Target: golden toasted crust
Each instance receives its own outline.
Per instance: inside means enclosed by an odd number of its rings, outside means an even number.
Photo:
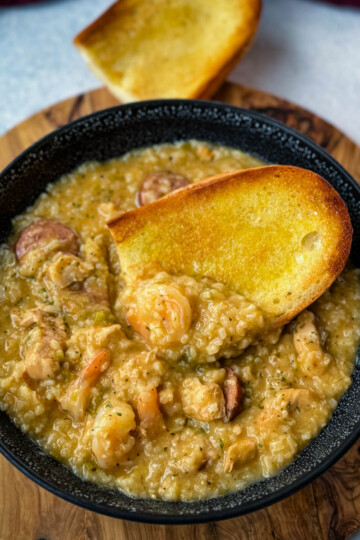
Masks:
[[[230,59],[216,75],[206,85],[198,94],[193,96],[193,99],[210,99],[217,91],[221,86],[225,80],[227,76],[235,67],[250,48],[255,37],[255,31],[253,34],[249,35],[248,40],[243,46],[242,48],[235,52],[234,56]],[[259,17],[261,10],[259,5]]]
[[[254,37],[261,11],[261,0],[213,0],[170,0],[119,0],[95,21],[75,37],[74,42],[92,70],[122,102],[163,97],[176,98],[210,97],[221,84],[227,74],[246,51]]]
[[[252,301],[267,314],[274,326],[285,324],[327,290],[343,269],[350,251],[352,236],[352,228],[346,205],[337,192],[322,178],[313,172],[295,167],[277,165],[226,173],[210,178],[176,191],[151,204],[123,214],[107,223],[117,245],[123,275],[129,282],[160,269],[176,274],[206,276],[223,283]]]

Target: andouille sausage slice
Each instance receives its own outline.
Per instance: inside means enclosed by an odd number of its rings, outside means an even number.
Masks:
[[[68,227],[56,221],[48,219],[41,219],[34,222],[24,229],[16,242],[15,249],[16,256],[20,264],[22,259],[31,249],[44,247],[47,244],[53,240],[57,240],[59,245],[59,251],[77,254],[79,247],[78,237],[74,231]]]
[[[225,378],[223,391],[224,391],[226,411],[226,420],[230,421],[238,415],[241,411],[243,407],[244,392],[244,388],[239,379],[235,373],[231,368],[226,368],[226,378]]]
[[[173,173],[169,171],[157,171],[159,172],[154,172],[145,177],[138,193],[138,205],[143,206],[151,203],[159,199],[170,192],[185,186],[191,183],[189,179],[182,175]]]

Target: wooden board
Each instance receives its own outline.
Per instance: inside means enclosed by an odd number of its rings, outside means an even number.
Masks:
[[[228,540],[277,539],[329,539],[344,540],[360,529],[360,442],[358,442],[341,460],[321,477],[296,494],[277,504],[253,514],[226,521],[193,526],[161,526],[138,524],[105,517],[74,506],[58,498],[37,486],[8,463],[4,458],[0,457],[0,540],[76,540],[80,539],[113,540],[194,540],[221,539]],[[248,88],[227,83],[218,92],[214,99],[247,108],[252,108],[276,118],[310,137],[325,148],[360,182],[360,148],[337,129],[308,111],[273,96]],[[118,104],[106,89],[99,89],[67,100],[44,110],[20,124],[0,138],[0,170],[4,167],[18,154],[41,137],[58,127],[89,113]]]

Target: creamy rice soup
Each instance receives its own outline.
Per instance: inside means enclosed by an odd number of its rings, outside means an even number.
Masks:
[[[360,273],[349,265],[328,291],[287,326],[274,330],[267,329],[265,314],[247,299],[213,280],[159,272],[125,288],[116,248],[105,222],[137,205],[147,204],[176,188],[228,170],[258,166],[264,163],[236,149],[194,141],[138,149],[106,163],[88,162],[49,186],[35,204],[14,220],[14,233],[0,252],[0,404],[17,426],[57,459],[70,466],[80,477],[108,486],[114,486],[131,495],[172,500],[195,500],[226,494],[277,472],[291,461],[327,423],[338,402],[350,384],[360,335]]]

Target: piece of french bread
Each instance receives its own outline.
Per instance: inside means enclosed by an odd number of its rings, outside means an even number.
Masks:
[[[146,0],[119,0],[95,21],[76,36],[74,42],[92,70],[109,88],[111,92],[123,102],[159,98],[182,98],[207,97],[214,93],[234,65],[247,50],[256,31],[261,9],[261,0]]]
[[[229,172],[199,182],[178,190],[151,204],[126,213],[112,220],[108,224],[116,243],[125,280],[132,281],[155,269],[164,269],[170,273],[194,276],[206,276],[223,283],[253,302],[266,313],[274,326],[285,324],[327,290],[342,270],[349,255],[352,237],[352,227],[346,205],[337,192],[320,176],[310,171],[290,166],[272,166]]]

